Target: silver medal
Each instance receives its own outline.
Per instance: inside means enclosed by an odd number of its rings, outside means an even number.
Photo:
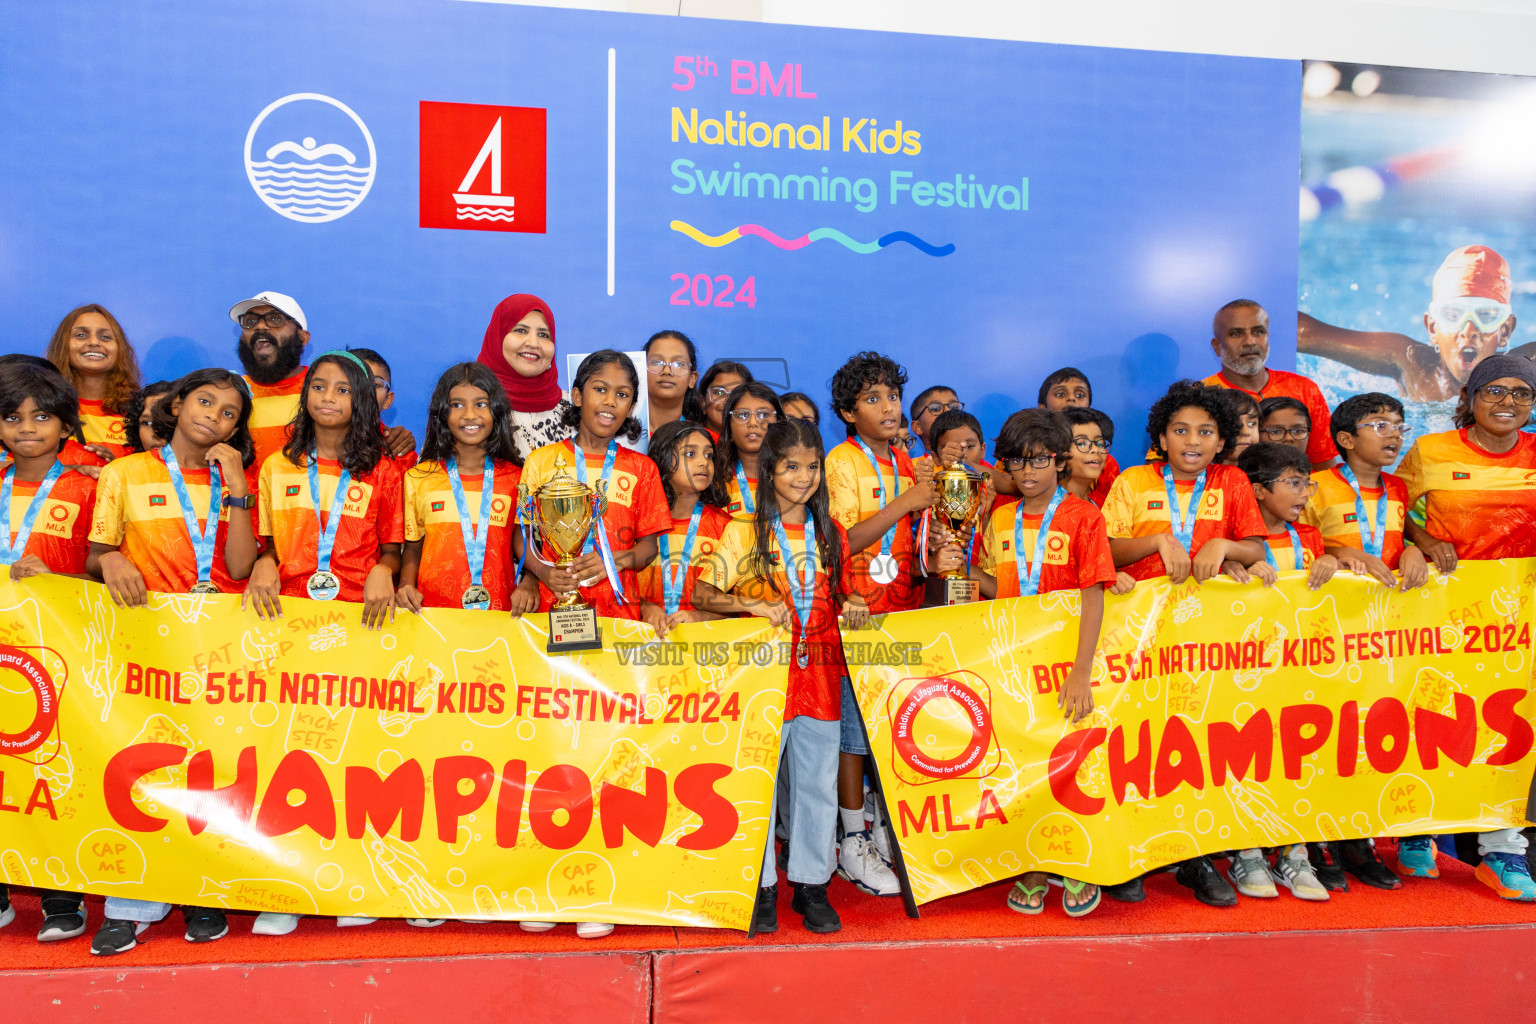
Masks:
[[[896,580],[898,573],[898,564],[896,558],[890,554],[880,554],[873,557],[869,564],[869,576],[875,582],[884,585],[892,583]]]

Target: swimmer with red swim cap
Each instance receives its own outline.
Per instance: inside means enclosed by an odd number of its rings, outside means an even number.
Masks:
[[[1470,245],[1451,251],[1433,277],[1431,301],[1422,319],[1430,339],[1429,345],[1398,333],[1353,331],[1326,324],[1304,313],[1298,315],[1298,352],[1330,358],[1369,373],[1394,377],[1403,384],[1403,397],[1411,401],[1444,401],[1456,398],[1475,365],[1489,356],[1506,351],[1517,321],[1511,306],[1510,268],[1502,256],[1488,246]],[[1536,344],[1523,344],[1511,353],[1528,357],[1536,356]]]

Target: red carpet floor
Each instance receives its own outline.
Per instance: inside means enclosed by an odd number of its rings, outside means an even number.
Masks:
[[[789,908],[789,887],[781,886],[779,932],[749,940],[741,933],[726,930],[620,927],[606,940],[580,940],[569,925],[541,935],[528,934],[509,924],[468,925],[451,922],[434,929],[417,929],[395,920],[339,930],[329,918],[306,918],[292,935],[276,938],[250,935],[251,914],[231,913],[229,936],[215,943],[193,945],[182,940],[179,912],[146,933],[149,941],[127,954],[107,960],[89,955],[89,937],[101,919],[101,900],[90,898],[88,935],[68,942],[42,946],[34,940],[41,915],[35,894],[12,891],[17,919],[0,933],[0,970],[45,970],[94,967],[355,960],[500,954],[580,953],[915,941],[991,940],[1030,937],[1282,932],[1348,929],[1536,924],[1536,905],[1502,901],[1474,879],[1471,867],[1442,855],[1440,880],[1408,880],[1400,891],[1380,892],[1352,880],[1351,891],[1322,904],[1299,901],[1284,891],[1274,900],[1241,899],[1236,908],[1218,909],[1202,906],[1166,872],[1147,879],[1148,900],[1131,906],[1106,899],[1090,917],[1072,920],[1060,911],[1060,889],[1052,889],[1046,914],[1028,917],[1011,912],[1003,905],[1008,885],[1003,883],[927,905],[918,921],[906,918],[899,899],[868,898],[839,879],[829,889],[844,924],[841,932],[823,936],[807,933]],[[1394,863],[1389,844],[1381,843],[1388,864]]]

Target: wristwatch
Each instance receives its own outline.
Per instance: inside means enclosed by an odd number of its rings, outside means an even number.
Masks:
[[[245,496],[237,498],[226,494],[223,499],[223,506],[226,508],[238,508],[248,510],[256,506],[257,500],[255,494],[249,494]]]

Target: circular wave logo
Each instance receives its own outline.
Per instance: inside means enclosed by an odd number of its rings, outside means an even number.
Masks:
[[[249,183],[266,206],[286,218],[304,223],[321,223],[339,219],[360,205],[370,190],[376,174],[376,149],[366,125],[350,107],[331,97],[314,93],[296,93],[277,99],[262,110],[248,129],[244,149],[244,162]]]

